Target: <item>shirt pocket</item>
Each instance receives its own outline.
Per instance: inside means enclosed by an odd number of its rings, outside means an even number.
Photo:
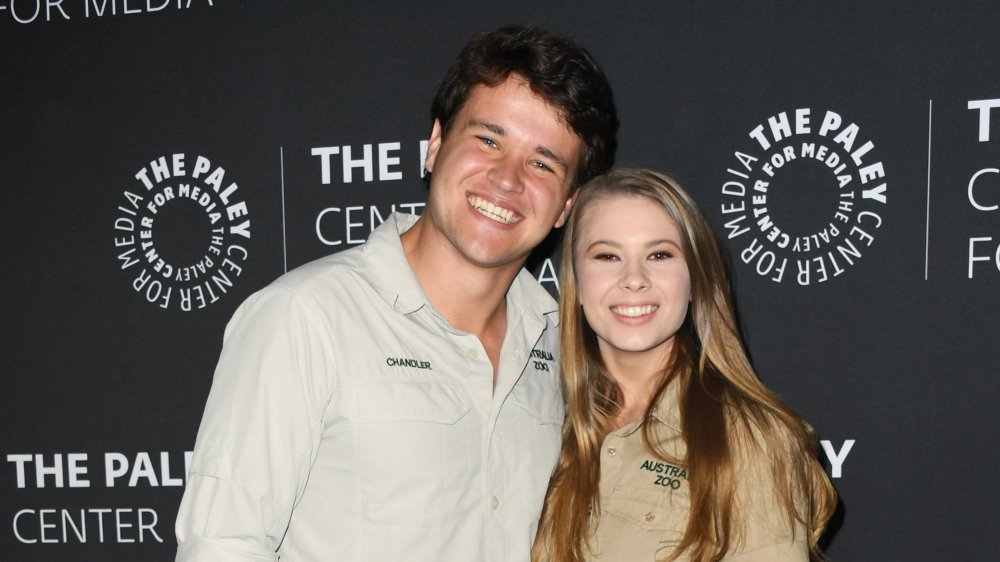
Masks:
[[[598,526],[599,545],[602,555],[612,559],[625,559],[651,562],[665,559],[680,542],[686,525],[688,512],[672,500],[670,491],[645,490],[622,487],[615,490],[610,497],[602,500],[602,518]]]
[[[563,399],[557,374],[553,372],[546,372],[534,370],[528,365],[521,377],[511,390],[510,401],[538,425],[561,425],[564,418],[564,410]]]
[[[510,449],[516,455],[525,454],[525,460],[541,472],[545,487],[557,460],[561,442],[561,430],[564,417],[564,409],[560,395],[548,390],[535,389],[535,392],[519,392],[510,397],[513,406],[510,410],[512,420],[504,426],[514,428],[506,436],[512,441]]]
[[[508,401],[501,416],[500,421],[509,436],[516,440],[516,447],[524,451],[529,451],[535,461],[541,465],[540,470],[545,471],[546,483],[559,453],[559,447],[562,440],[562,424],[565,417],[565,410],[558,382],[551,376],[529,376],[533,373],[525,373],[511,391]]]
[[[499,440],[507,486],[516,491],[507,506],[509,514],[521,520],[535,522],[539,517],[546,489],[558,458],[561,441],[561,430],[564,414],[561,396],[553,385],[546,381],[532,381],[527,384],[523,378],[513,390],[502,410],[498,431],[494,437]]]
[[[471,407],[461,388],[448,384],[394,380],[366,383],[357,387],[357,423],[358,479],[361,490],[362,511],[368,522],[393,526],[435,527],[449,524],[472,508],[473,499],[465,491],[478,455],[477,420],[469,414]]]
[[[516,441],[513,451],[527,451],[530,456],[528,460],[540,465],[542,470],[547,470],[545,477],[546,482],[557,459],[561,441],[561,430],[565,415],[562,397],[555,385],[540,381],[530,383],[520,382],[513,390],[510,399],[511,407],[508,412],[514,429],[510,434]]]

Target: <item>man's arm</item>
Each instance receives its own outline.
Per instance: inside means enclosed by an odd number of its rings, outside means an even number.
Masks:
[[[186,489],[175,524],[178,544],[177,562],[277,561],[276,551],[289,525],[292,508],[303,489],[319,446],[324,408],[331,388],[328,337],[315,327],[316,305],[279,286],[272,286],[252,296],[239,308],[229,325],[198,435]]]

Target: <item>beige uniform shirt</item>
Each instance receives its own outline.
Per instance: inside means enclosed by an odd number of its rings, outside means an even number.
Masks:
[[[558,338],[556,302],[523,270],[508,290],[508,323],[494,389],[492,364],[477,336],[453,328],[429,303],[406,260],[399,237],[417,218],[395,214],[373,233],[366,244],[300,267],[246,300],[230,323],[195,447],[188,483],[176,522],[178,561],[191,562],[360,562],[527,561],[546,487],[558,455],[563,412],[557,366]]]
[[[639,424],[636,422],[611,433],[605,439],[601,453],[600,518],[591,540],[595,551],[592,560],[604,562],[629,562],[666,560],[680,542],[688,520],[690,505],[688,474],[680,463],[664,462],[646,450],[643,444]],[[794,536],[773,494],[767,459],[762,456],[752,461],[737,460],[736,471],[738,489],[736,518],[747,523],[744,543],[732,545],[724,562],[807,562],[809,558],[804,528],[797,526]],[[656,424],[653,435],[659,438],[659,448],[673,458],[683,459],[686,455],[677,409],[677,384],[672,384],[655,410],[652,423]],[[689,557],[682,555],[677,561],[687,562]]]

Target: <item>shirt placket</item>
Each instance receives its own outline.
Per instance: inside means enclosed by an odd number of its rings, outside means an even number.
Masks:
[[[496,456],[491,454],[491,439],[493,419],[493,367],[485,350],[478,338],[470,334],[454,334],[458,355],[462,359],[461,368],[462,382],[473,402],[473,412],[469,415],[475,415],[483,421],[476,425],[475,434],[466,435],[466,438],[479,443],[481,452],[480,467],[474,482],[462,483],[455,483],[455,485],[468,487],[469,492],[478,496],[475,501],[478,506],[476,514],[483,519],[484,553],[484,560],[496,559],[490,553],[491,533],[496,532],[494,518],[500,501],[494,492],[497,471],[493,464]]]
[[[505,506],[513,500],[511,496],[517,488],[517,483],[509,483],[507,477],[513,470],[507,464],[510,455],[506,455],[501,444],[505,441],[496,435],[499,419],[503,412],[510,413],[509,395],[527,367],[528,354],[533,345],[541,336],[543,325],[531,319],[524,321],[517,315],[511,315],[507,318],[509,323],[499,363],[496,388],[491,388],[492,402],[489,437],[484,451],[487,470],[485,496],[487,503],[485,543],[485,562],[502,562],[511,559],[510,550],[513,540],[510,533]]]
[[[602,446],[601,455],[601,466],[600,487],[603,492],[602,495],[610,495],[616,486],[621,477],[624,453],[626,452],[623,448],[625,441],[622,435],[611,433],[606,437]]]

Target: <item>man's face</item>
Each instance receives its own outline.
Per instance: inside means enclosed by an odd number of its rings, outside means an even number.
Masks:
[[[557,110],[535,95],[523,80],[513,76],[495,87],[478,86],[473,89],[447,134],[443,135],[440,123],[435,121],[429,145],[426,165],[432,176],[425,218],[466,261],[482,267],[496,267],[515,263],[519,266],[535,246],[546,236],[553,226],[562,226],[570,209],[570,185],[580,157],[582,142],[559,117]]]

